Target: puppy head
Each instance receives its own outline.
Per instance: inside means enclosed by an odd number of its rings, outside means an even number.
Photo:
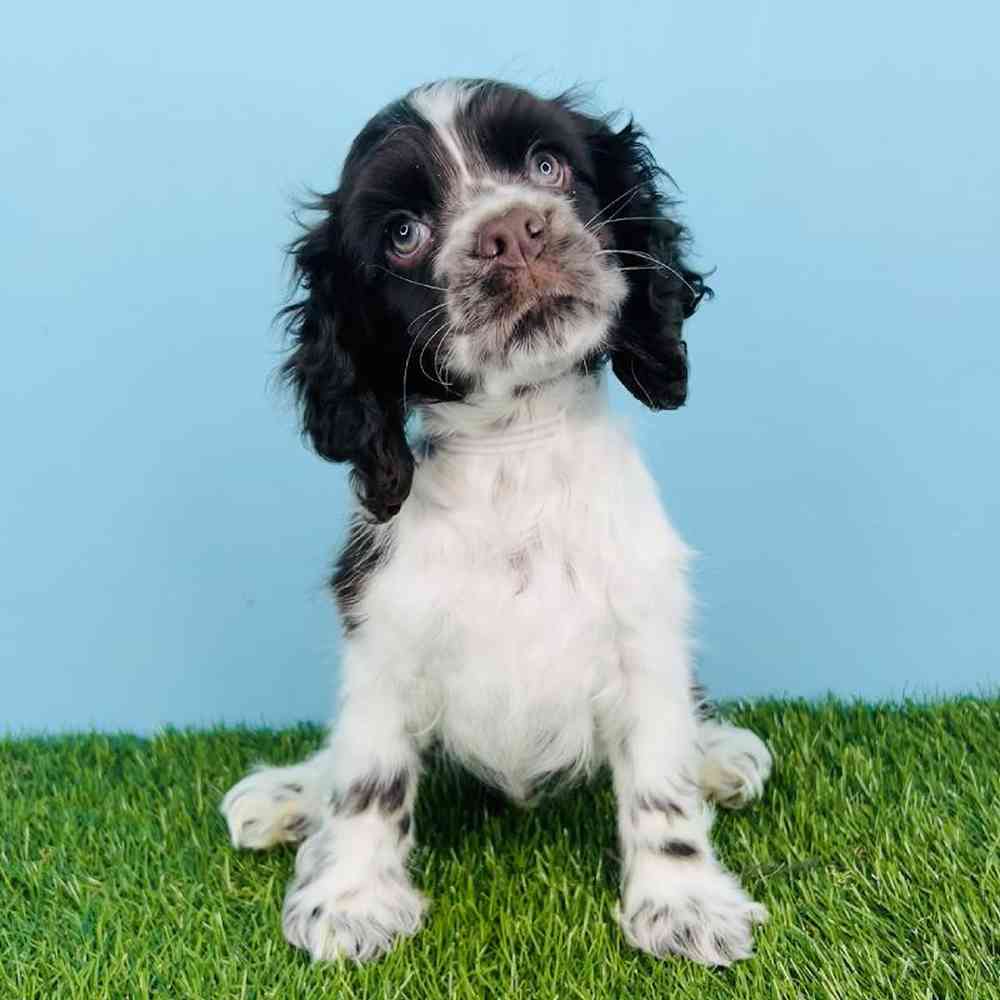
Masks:
[[[373,117],[349,150],[339,188],[317,202],[323,216],[292,248],[304,297],[286,310],[295,348],[283,369],[302,405],[304,429],[323,458],[352,462],[359,499],[377,521],[390,519],[408,495],[414,465],[404,430],[409,405],[462,398],[473,393],[499,395],[610,359],[616,375],[641,402],[655,409],[678,407],[686,399],[687,357],[680,326],[707,290],[680,258],[684,234],[656,185],[661,173],[633,122],[618,130],[578,110],[569,95],[545,101],[515,87],[489,81],[450,81],[419,88]]]

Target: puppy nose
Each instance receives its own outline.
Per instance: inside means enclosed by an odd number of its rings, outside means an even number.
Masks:
[[[515,268],[526,267],[528,262],[538,257],[544,245],[545,221],[541,214],[526,207],[517,207],[483,225],[478,236],[478,257],[494,261],[505,267]]]

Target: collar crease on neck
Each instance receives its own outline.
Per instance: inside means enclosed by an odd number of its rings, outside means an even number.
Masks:
[[[474,455],[490,455],[519,452],[554,440],[565,426],[565,414],[558,415],[518,426],[500,430],[450,433],[432,439],[434,446],[450,453]]]

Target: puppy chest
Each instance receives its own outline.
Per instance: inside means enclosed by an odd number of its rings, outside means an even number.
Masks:
[[[611,611],[602,567],[584,545],[558,544],[554,539],[531,533],[502,541],[452,568],[441,609],[443,644],[468,649],[486,645],[498,655],[526,666],[539,658],[550,658],[586,642],[593,642],[612,630]]]
[[[557,771],[588,755],[593,739],[593,699],[617,682],[617,663],[613,623],[601,563],[579,535],[574,539],[551,524],[540,524],[530,531],[514,534],[495,532],[489,545],[484,537],[478,551],[452,567],[447,595],[441,607],[439,641],[429,652],[429,674],[438,693],[444,739],[463,757],[513,781],[536,772],[543,757],[546,770]]]
[[[556,447],[492,459],[465,457],[452,465],[447,459],[426,470],[429,492],[437,490],[442,502],[429,509],[419,532],[413,532],[410,559],[437,595],[434,613],[440,656],[453,668],[509,676],[517,683],[541,671],[534,684],[544,690],[546,678],[560,672],[568,657],[580,662],[583,650],[603,652],[612,631],[612,610],[608,595],[610,567],[616,562],[613,506],[608,500],[607,489],[581,466],[569,440]]]

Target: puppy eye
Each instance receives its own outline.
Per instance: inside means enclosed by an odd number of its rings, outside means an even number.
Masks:
[[[529,161],[529,175],[534,182],[545,186],[561,186],[566,172],[566,168],[561,159],[553,153],[545,151],[533,153]]]
[[[427,225],[411,217],[400,217],[391,222],[388,226],[386,232],[390,247],[390,253],[396,257],[407,258],[417,253],[423,246],[429,237],[430,231]]]

